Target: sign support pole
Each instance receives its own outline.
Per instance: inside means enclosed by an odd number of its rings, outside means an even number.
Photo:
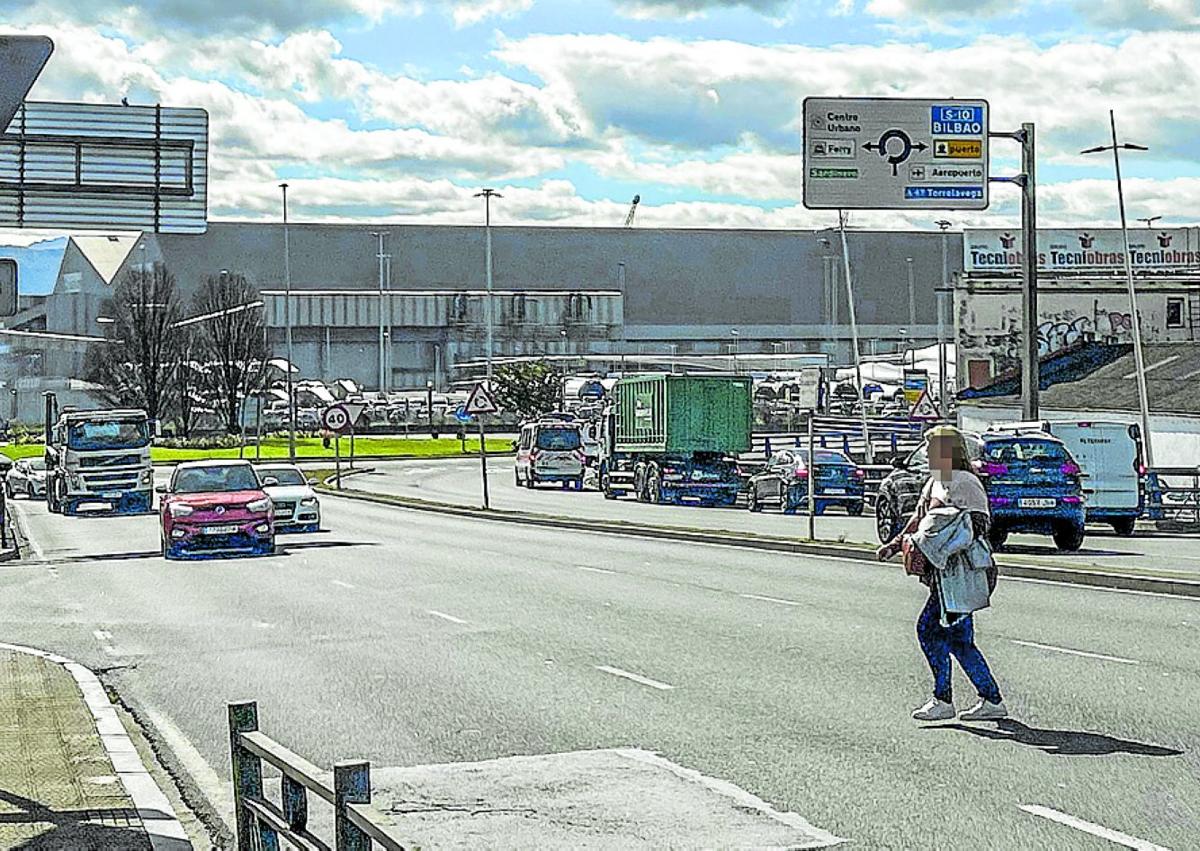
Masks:
[[[352,470],[354,468],[355,448],[355,431],[353,418],[351,418],[349,424],[349,437],[350,443],[349,466]]]
[[[486,511],[490,509],[489,498],[486,441],[486,437],[484,421],[485,415],[481,414],[478,417],[482,482],[483,507]]]
[[[1022,334],[1022,419],[1027,422],[1037,420],[1039,416],[1040,369],[1037,333],[1038,317],[1038,256],[1036,214],[1035,131],[1033,123],[1023,123],[1020,133],[1022,148],[1022,215],[1024,288]]]
[[[807,435],[808,466],[807,487],[808,517],[808,540],[815,541],[815,472],[816,468],[814,450],[814,420],[815,410],[810,408],[808,412]]]
[[[340,442],[340,433],[335,432],[334,436],[335,452],[335,469],[337,484],[337,489],[342,490],[341,469]]]

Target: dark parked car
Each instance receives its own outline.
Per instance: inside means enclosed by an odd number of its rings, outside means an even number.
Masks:
[[[898,456],[891,461],[894,469],[880,484],[875,506],[877,533],[881,543],[886,543],[894,538],[915,509],[921,491],[930,474],[927,451],[927,447],[923,446],[906,456]],[[974,466],[978,469],[983,457],[983,444],[977,437],[967,435],[968,452]]]
[[[751,477],[746,488],[749,511],[761,511],[765,505],[777,505],[786,513],[794,513],[802,508],[807,509],[808,479],[811,473],[807,450],[794,449],[777,452],[769,459],[765,468]],[[860,516],[864,511],[864,471],[845,455],[839,452],[827,450],[815,450],[814,511],[819,515],[830,505],[843,506],[851,516]]]

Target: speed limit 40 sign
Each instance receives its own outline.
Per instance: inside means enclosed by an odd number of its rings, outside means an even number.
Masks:
[[[325,428],[334,432],[341,432],[347,429],[351,422],[349,413],[345,407],[339,404],[328,406],[323,412],[322,419]]]

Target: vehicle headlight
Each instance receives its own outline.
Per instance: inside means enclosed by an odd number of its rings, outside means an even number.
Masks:
[[[315,507],[319,504],[317,498],[313,497],[308,497],[300,500],[300,506],[305,507]]]
[[[269,510],[272,504],[272,503],[269,497],[264,497],[264,498],[252,501],[246,504],[246,509],[251,512],[265,512]]]
[[[169,504],[169,511],[172,517],[177,517],[189,515],[195,512],[192,506],[185,503],[174,502]]]
[[[141,484],[146,485],[152,483],[153,479],[153,470],[147,470],[142,473],[141,479]]]
[[[75,490],[79,490],[83,488],[83,482],[81,476],[75,473],[69,473],[68,478],[70,487]]]

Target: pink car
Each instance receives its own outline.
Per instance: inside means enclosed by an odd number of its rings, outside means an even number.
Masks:
[[[164,558],[176,558],[187,555],[220,555],[233,553],[272,554],[275,550],[275,532],[272,500],[262,489],[263,485],[250,463],[241,461],[203,461],[183,463],[177,466],[168,486],[160,486],[161,545]]]

